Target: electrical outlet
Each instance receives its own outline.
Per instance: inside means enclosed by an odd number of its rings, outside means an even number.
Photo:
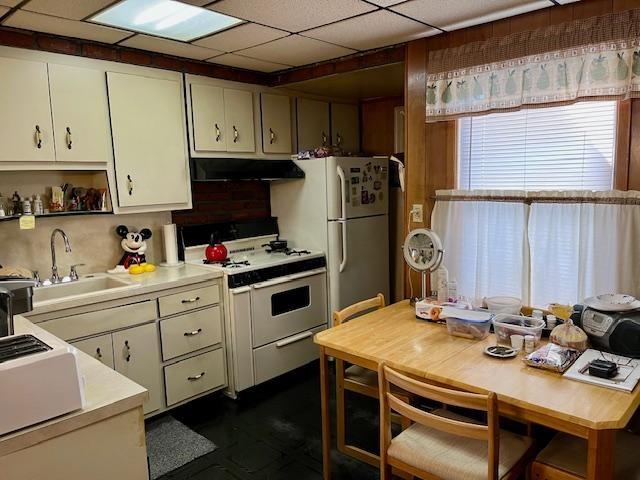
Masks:
[[[418,223],[422,223],[423,221],[423,205],[421,204],[413,204],[412,209],[412,222]]]

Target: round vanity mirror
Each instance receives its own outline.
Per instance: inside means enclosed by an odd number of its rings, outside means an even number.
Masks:
[[[444,254],[442,243],[438,235],[430,229],[421,228],[410,231],[405,240],[403,247],[404,258],[410,268],[422,274],[422,299],[426,298],[426,275],[438,269],[442,262]]]

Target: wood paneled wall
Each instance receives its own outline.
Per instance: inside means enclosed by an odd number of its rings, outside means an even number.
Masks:
[[[426,66],[430,51],[459,46],[464,44],[536,29],[571,21],[640,7],[640,0],[582,0],[579,2],[545,9],[473,27],[410,42],[407,46],[405,57],[406,74],[405,95],[406,114],[405,135],[405,159],[407,167],[406,219],[413,203],[421,203],[425,205],[424,223],[414,224],[411,227],[429,226],[435,190],[455,187],[456,143],[456,121],[425,124]],[[622,103],[619,114],[619,135],[615,183],[617,188],[640,189],[640,99]],[[413,274],[412,281],[415,292],[419,284],[419,277]],[[407,270],[405,283],[408,288],[409,274]]]

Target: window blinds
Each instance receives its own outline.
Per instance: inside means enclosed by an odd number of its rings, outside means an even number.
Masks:
[[[615,101],[592,101],[554,107],[505,112],[475,117],[466,117],[459,120],[458,129],[458,188],[463,189],[537,190],[608,190],[612,187],[615,151],[617,105]]]

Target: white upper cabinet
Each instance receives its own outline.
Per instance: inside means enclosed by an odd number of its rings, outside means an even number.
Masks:
[[[57,161],[76,162],[108,162],[111,157],[111,137],[105,75],[103,71],[53,64],[49,64],[49,79]]]
[[[55,155],[47,70],[47,63],[4,58],[0,58],[0,161],[24,162],[41,161],[55,161]]]
[[[329,131],[330,127],[329,106],[328,102],[321,101],[304,98],[298,98],[297,103],[297,119],[298,151],[329,145]]]
[[[227,151],[232,152],[255,152],[255,137],[253,107],[253,94],[251,91],[231,89],[224,89],[225,120],[227,133]]]
[[[359,134],[359,110],[357,104],[331,103],[331,120],[332,144],[341,148],[346,152],[355,153],[360,151],[359,145],[360,143]]]
[[[227,145],[226,140],[227,136],[225,121],[225,110],[224,93],[223,88],[209,85],[195,84],[191,84],[191,100],[193,132],[195,150],[200,151],[227,151]]]
[[[111,72],[107,72],[107,77],[113,141],[116,184],[119,207],[135,207],[173,205],[183,204],[183,208],[189,208],[191,196],[182,93],[182,84],[178,79],[156,78]]]
[[[262,93],[261,99],[262,139],[264,153],[291,153],[292,148],[291,125],[291,110],[290,97],[283,95],[278,95]]]

